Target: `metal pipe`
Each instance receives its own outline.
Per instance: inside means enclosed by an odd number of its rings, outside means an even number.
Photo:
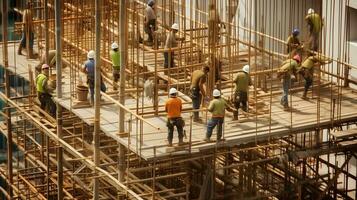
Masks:
[[[6,1],[2,1],[2,26],[3,48],[3,60],[5,71],[5,91],[6,97],[10,98],[11,94],[10,89],[10,77],[8,67],[8,51],[7,40],[8,35],[7,31],[8,25],[8,16],[7,1],[5,0]],[[9,184],[7,190],[10,197],[11,200],[13,196],[11,185],[13,184],[13,175],[12,154],[12,132],[11,117],[11,113],[10,109],[6,109],[6,117],[7,115],[6,122],[8,135],[7,140],[7,160],[8,174]]]
[[[100,31],[101,25],[101,0],[96,0],[95,3],[95,98],[94,105],[95,109],[94,128],[93,142],[94,148],[93,154],[95,166],[99,166],[100,162],[99,157],[100,150],[99,147],[100,143],[99,139],[100,139],[99,135],[100,133],[100,94],[101,78],[101,74],[100,65],[101,67],[100,58],[100,49],[101,29]],[[99,180],[98,178],[94,178],[93,183],[93,199],[97,200],[98,198],[99,200]]]
[[[120,0],[119,17],[119,24],[120,30],[119,28],[120,50],[120,54],[121,58],[120,63],[120,87],[119,100],[120,104],[125,105],[125,70],[127,62],[127,52],[126,33],[127,29],[126,16],[126,4],[129,2],[125,0]],[[121,144],[119,144],[119,169],[118,178],[120,182],[124,182],[125,166],[125,148],[126,147]],[[119,114],[119,133],[123,133],[125,130],[124,124],[125,116],[124,109],[120,107]]]
[[[55,28],[56,50],[56,88],[57,96],[58,98],[62,98],[62,56],[61,33],[61,2],[60,0],[56,0],[55,3]],[[57,153],[57,158],[58,162],[57,164],[57,168],[58,180],[57,178],[58,186],[58,195],[57,193],[58,200],[62,200],[63,198],[63,150],[61,146],[59,145]],[[56,114],[57,130],[57,134],[60,139],[62,138],[62,108],[58,101],[57,100],[56,107],[57,107]]]

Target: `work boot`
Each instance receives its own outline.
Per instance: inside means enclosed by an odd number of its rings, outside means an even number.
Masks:
[[[197,123],[202,123],[204,121],[200,118],[194,118],[193,121]]]
[[[289,111],[290,107],[286,104],[285,106],[284,104],[284,111]]]
[[[206,142],[210,142],[210,138],[207,137],[203,140]]]
[[[183,138],[179,138],[179,141],[178,146],[180,146],[184,145]]]
[[[238,120],[238,112],[234,112],[233,115],[233,120]]]
[[[172,141],[168,141],[167,147],[168,145],[168,147],[172,147]]]
[[[302,98],[303,99],[307,99],[307,91],[304,91]]]
[[[28,53],[29,60],[30,59],[35,59],[35,54],[33,53],[33,49],[30,49]]]
[[[116,91],[118,90],[117,84],[115,83],[113,83],[113,90]]]
[[[22,46],[20,44],[17,51],[18,56],[19,55],[23,55],[22,52]]]

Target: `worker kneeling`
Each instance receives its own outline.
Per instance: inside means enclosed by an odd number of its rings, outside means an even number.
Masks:
[[[38,95],[38,99],[39,99],[41,106],[40,104],[41,109],[42,109],[50,113],[52,115],[50,116],[55,116],[56,110],[55,104],[53,102],[51,98],[52,98],[52,95],[49,93],[53,90],[49,87],[48,83],[49,71],[49,65],[45,64],[43,64],[41,69],[42,71],[36,78],[35,83],[36,81],[36,87]]]
[[[221,96],[221,92],[217,89],[213,90],[213,95],[214,99],[210,102],[208,109],[208,111],[212,113],[212,116],[207,125],[207,131],[205,141],[209,142],[214,128],[217,126],[217,141],[221,140],[222,135],[222,131],[225,113],[225,108],[229,111],[233,111],[233,110]]]
[[[168,138],[168,146],[172,146],[174,127],[176,126],[178,134],[179,144],[180,145],[184,144],[183,143],[183,132],[184,122],[181,116],[182,108],[182,102],[177,96],[177,91],[175,88],[171,88],[169,92],[170,97],[167,101],[165,105],[165,111],[167,112],[167,116]]]

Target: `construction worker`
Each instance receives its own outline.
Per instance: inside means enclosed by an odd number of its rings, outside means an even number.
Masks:
[[[95,56],[95,52],[92,50],[90,50],[87,55],[88,60],[84,63],[84,66],[82,70],[87,76],[87,83],[90,90],[90,104],[93,105],[94,105],[94,96],[95,78],[95,59],[94,61]],[[106,87],[101,77],[101,83],[100,88],[102,92],[104,92],[106,91]]]
[[[320,66],[322,64],[327,64],[331,62],[332,61],[324,58],[324,57],[314,55],[316,56],[310,56],[303,61],[300,68],[299,67],[299,72],[303,77],[305,81],[304,88],[304,92],[302,97],[303,99],[307,99],[307,93],[309,89],[312,85],[313,81],[313,77],[314,67]]]
[[[55,111],[56,108],[51,98],[52,98],[52,95],[49,93],[53,90],[49,87],[48,83],[49,71],[49,65],[45,64],[43,64],[41,73],[37,76],[35,80],[38,97],[40,104],[41,109],[42,109],[48,112],[53,116],[55,116],[56,110]]]
[[[222,64],[223,66],[223,64],[220,59],[219,59],[215,56],[212,54],[206,59],[206,63],[204,63],[208,66],[210,66],[211,63],[215,70],[215,80],[216,84],[220,79],[221,81]]]
[[[250,67],[249,65],[245,65],[237,74],[234,80],[235,85],[234,94],[234,98],[233,100],[236,111],[233,112],[234,120],[238,120],[238,111],[240,107],[240,104],[242,104],[242,110],[246,112],[248,112],[248,105],[247,107],[248,97],[249,85],[251,85],[251,80],[249,75]]]
[[[208,32],[209,44],[212,45],[216,45],[218,42],[219,44],[220,36],[220,30],[221,24],[222,24],[218,13],[213,3],[211,3],[209,7],[209,11],[208,28]]]
[[[170,31],[168,36],[167,37],[165,45],[164,60],[164,68],[170,68],[174,67],[174,51],[171,51],[168,49],[172,48],[177,47],[177,42],[176,33],[178,32],[179,28],[177,23],[174,23],[171,27],[171,31]],[[167,73],[167,71],[164,72]]]
[[[112,65],[113,85],[113,89],[116,90],[118,89],[117,84],[118,81],[120,77],[120,54],[118,49],[119,47],[117,43],[115,42],[113,42],[111,46],[110,57],[111,57]]]
[[[287,53],[291,55],[295,55],[295,54],[299,52],[297,52],[301,44],[299,39],[298,37],[300,33],[299,29],[295,28],[292,32],[292,34],[288,37],[287,42]]]
[[[184,122],[181,116],[182,108],[182,102],[177,96],[177,91],[175,88],[171,88],[169,91],[170,98],[166,101],[165,108],[166,113],[167,111],[167,115],[168,139],[168,146],[172,146],[172,144],[174,128],[176,126],[178,133],[179,145],[183,145],[183,130]]]
[[[207,129],[205,141],[209,142],[214,128],[217,126],[217,141],[221,140],[222,134],[222,128],[224,120],[225,112],[226,109],[230,111],[234,110],[233,109],[229,107],[229,106],[226,101],[222,98],[221,97],[221,93],[218,89],[214,89],[213,94],[214,99],[211,101],[208,107],[208,111],[212,113],[212,116],[207,125]]]
[[[278,77],[282,79],[282,83],[283,95],[280,102],[284,107],[284,110],[289,110],[288,97],[289,90],[291,86],[291,74],[294,74],[295,78],[297,77],[297,73],[299,66],[301,62],[301,58],[298,54],[294,56],[293,59],[288,59],[282,63],[282,64],[278,71]]]
[[[23,12],[23,17],[22,24],[23,22],[22,38],[21,38],[17,53],[18,55],[22,55],[22,50],[23,48],[27,48],[28,57],[30,58],[34,58],[35,57],[33,51],[34,38],[32,12],[30,8],[31,8],[31,3],[29,2],[28,1],[26,9]]]
[[[191,96],[193,105],[193,109],[199,109],[201,104],[202,96],[205,97],[206,97],[206,91],[205,86],[207,75],[209,71],[209,67],[208,66],[204,66],[201,70],[196,70],[192,73],[191,80],[191,84],[190,88],[191,92]],[[193,121],[195,122],[199,122],[202,120],[199,118],[199,114],[198,110],[193,112],[194,116]]]
[[[56,66],[56,50],[49,50],[48,55],[49,64],[48,64],[50,68],[55,68]],[[35,67],[37,73],[40,73],[42,65],[46,63],[46,52],[44,52],[41,57],[40,60],[39,64]],[[63,68],[70,65],[70,64],[66,59],[62,58],[62,62]]]
[[[323,25],[322,19],[321,18],[319,14],[315,13],[314,9],[310,8],[308,11],[308,15],[305,18],[306,21],[308,26],[309,36],[309,40],[308,45],[309,43],[309,49],[312,51],[318,51],[319,43],[319,35],[322,29]]]
[[[154,32],[156,29],[156,22],[157,18],[155,8],[155,1],[153,0],[149,0],[147,6],[145,10],[144,26],[144,30],[148,35],[148,42],[153,42],[153,36]]]

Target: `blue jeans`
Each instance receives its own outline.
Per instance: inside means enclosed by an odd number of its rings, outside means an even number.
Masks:
[[[196,87],[191,90],[192,96],[192,108],[195,109],[199,109],[200,107],[202,96],[198,87]],[[193,113],[194,115],[194,119],[196,119],[196,121],[199,117],[199,112],[197,111]]]
[[[221,139],[222,135],[222,128],[224,120],[224,118],[218,117],[215,117],[211,118],[208,122],[207,127],[206,138],[210,138],[212,134],[214,128],[217,126],[217,140]]]
[[[91,102],[95,103],[94,102],[94,80],[89,79],[88,82],[88,84],[90,92],[90,98]],[[103,81],[102,83],[101,81],[100,89],[102,92],[106,92],[106,86]]]
[[[285,75],[283,79],[283,84],[282,82],[283,88],[282,86],[283,91],[283,95],[281,99],[281,103],[283,106],[287,106],[289,105],[288,102],[288,98],[289,90],[291,86],[291,76],[289,75]]]
[[[24,48],[26,48],[26,33],[24,32],[23,31],[22,36],[20,43],[20,46]],[[33,49],[34,39],[34,34],[35,33],[31,32],[29,34],[30,39],[29,37],[29,45],[30,49]]]

